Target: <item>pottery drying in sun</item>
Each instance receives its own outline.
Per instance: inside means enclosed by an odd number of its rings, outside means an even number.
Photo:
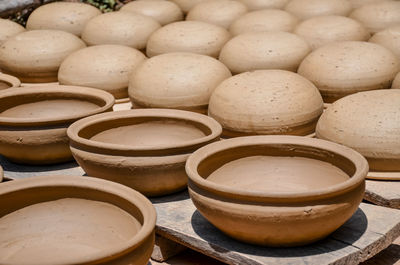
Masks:
[[[352,11],[352,7],[351,3],[347,0],[292,0],[283,8],[297,17],[301,20],[305,20],[312,17],[328,15],[337,15],[346,16]]]
[[[1,90],[14,87],[19,87],[21,84],[20,80],[17,78],[13,76],[1,73],[0,74],[0,90]]]
[[[399,25],[388,28],[375,34],[370,38],[369,42],[375,43],[385,47],[392,51],[400,60],[400,23]]]
[[[8,19],[4,19],[0,18],[0,44],[1,44],[10,38],[20,33],[25,31],[25,28],[19,24]]]

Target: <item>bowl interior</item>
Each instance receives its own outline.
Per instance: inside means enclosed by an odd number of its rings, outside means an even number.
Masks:
[[[0,78],[0,90],[6,89],[14,86],[13,85],[11,82],[5,80],[1,80]]]

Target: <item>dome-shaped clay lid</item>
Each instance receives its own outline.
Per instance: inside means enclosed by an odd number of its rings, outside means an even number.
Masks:
[[[231,74],[225,65],[213,58],[208,56],[198,54],[186,53],[169,53],[156,56],[149,59],[135,70],[131,77],[129,87],[129,94],[132,101],[139,105],[147,107],[170,108],[179,108],[183,109],[193,107],[204,106],[208,105],[209,99],[212,92],[222,81],[231,76]]]
[[[277,9],[265,9],[263,10],[259,10],[247,13],[235,20],[231,25],[229,29],[232,35],[236,36],[240,34],[252,32],[271,31],[285,31],[290,32],[294,29],[298,22],[298,19],[293,15],[285,11]]]
[[[61,64],[58,74],[58,79],[61,85],[69,85],[84,86],[102,89],[113,94],[115,98],[126,98],[128,95],[127,90],[130,76],[134,69],[146,59],[145,55],[137,50],[126,46],[118,45],[98,45],[85,48],[77,51],[69,55]]]
[[[19,24],[10,20],[0,18],[0,44],[12,37],[26,30],[25,29],[25,28]]]
[[[217,120],[224,127],[224,136],[233,136],[263,134],[291,134],[306,135],[314,131],[317,119],[321,114],[323,110],[323,102],[318,90],[311,82],[297,74],[288,71],[278,70],[257,70],[259,71],[248,72],[233,76],[222,82],[214,91],[210,99],[209,108],[209,115]]]
[[[100,10],[91,5],[82,3],[62,2],[56,2],[43,5],[34,10],[29,17],[26,26],[28,30],[41,29],[52,29],[66,31],[78,36],[80,36],[83,29],[87,22],[92,18],[96,16],[102,14]]]
[[[238,0],[241,2],[247,5],[250,11],[251,10],[258,10],[262,9],[275,8],[280,9],[284,7],[290,0]]]
[[[351,41],[345,41],[325,45],[314,51],[305,58],[298,69],[298,73],[313,82],[319,89],[325,101],[329,103],[347,95],[362,91],[385,88],[389,88],[395,76],[400,70],[400,64],[396,56],[387,49],[379,45],[367,42]]]
[[[312,17],[326,15],[338,15],[347,16],[352,10],[352,6],[348,0],[292,0],[285,6],[285,10],[293,14],[299,18],[299,19],[304,20]]]
[[[339,143],[352,148],[359,152],[369,160],[371,170],[386,171],[393,170],[400,171],[400,89],[385,89],[383,90],[365,91],[345,97],[333,103],[324,113],[318,122],[316,133],[317,137]]]
[[[315,49],[332,42],[341,41],[362,41],[370,39],[370,35],[366,28],[360,23],[357,21],[346,17],[340,16],[320,16],[308,19],[299,24],[294,31],[294,33],[304,38],[310,45],[312,49]]]
[[[350,14],[350,17],[361,22],[371,33],[375,33],[382,30],[395,25],[400,24],[400,1],[382,1],[382,2],[366,5],[356,9]]]
[[[121,7],[120,11],[125,11],[134,12],[151,17],[156,20],[162,25],[168,24],[173,22],[183,20],[183,14],[179,6],[172,2],[163,0],[152,0],[150,1],[133,1],[128,3]]]
[[[209,1],[200,3],[195,6],[191,9],[186,17],[186,20],[202,21],[208,23],[220,26],[228,29],[232,22],[239,17],[247,12],[247,7],[243,4],[238,1],[230,0],[220,0],[218,1]]]
[[[92,18],[86,25],[82,33],[82,39],[89,45],[112,44],[116,44],[128,46],[139,49],[145,48],[148,39],[151,34],[161,26],[156,20],[150,17],[131,12],[110,12]]]
[[[20,78],[22,82],[53,82],[57,81],[57,71],[62,61],[70,54],[75,51],[85,47],[85,43],[76,36],[67,32],[56,30],[34,30],[21,33],[11,38],[0,46],[0,68],[5,72]]]
[[[230,35],[228,31],[222,27],[199,21],[182,21],[180,22],[175,22],[167,25],[154,32],[148,40],[146,52],[149,57],[165,53],[176,52],[189,52],[207,55],[214,57],[217,57],[223,45],[230,39]]]
[[[388,28],[373,35],[369,42],[372,42],[378,44],[387,48],[390,50],[400,59],[400,23],[399,25]]]
[[[233,73],[240,73],[248,71],[264,69],[281,69],[285,70],[296,71],[299,65],[304,58],[311,50],[308,44],[300,37],[294,34],[286,32],[253,32],[238,35],[230,40],[226,44],[222,49],[219,58]]]

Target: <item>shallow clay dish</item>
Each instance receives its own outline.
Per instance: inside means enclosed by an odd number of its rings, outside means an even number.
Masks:
[[[338,42],[326,45],[317,49],[308,55],[303,61],[298,69],[298,73],[313,82],[319,89],[326,103],[331,103],[338,99],[347,95],[362,91],[389,88],[395,76],[400,70],[400,64],[398,58],[389,50],[379,45],[373,43],[354,41],[346,41],[342,42]]]
[[[337,15],[346,16],[352,11],[352,7],[351,3],[347,0],[292,0],[285,6],[285,10],[291,13],[297,17],[302,20],[308,19],[312,17],[327,15]]]
[[[338,41],[365,41],[369,39],[370,35],[366,28],[361,24],[357,21],[346,17],[340,16],[321,16],[308,19],[299,24],[294,31],[294,33],[304,38],[310,45],[313,50],[327,44]]]
[[[14,87],[19,87],[21,84],[20,80],[17,78],[13,76],[1,73],[0,74],[0,90],[1,90]]]
[[[211,144],[194,152],[187,161],[186,170],[189,177],[188,187],[191,198],[198,211],[209,221],[226,234],[238,240],[253,244],[268,246],[298,246],[311,243],[327,236],[341,226],[354,214],[363,198],[365,187],[365,177],[368,171],[368,163],[359,153],[347,147],[326,141],[311,138],[288,136],[252,136],[226,140]]]
[[[114,103],[113,95],[97,89],[82,87],[50,85],[41,87],[23,87],[16,89],[8,89],[0,92],[0,125],[2,129],[0,131],[0,154],[11,160],[19,163],[36,164],[48,164],[61,162],[71,160],[72,156],[68,144],[68,139],[66,134],[66,130],[69,125],[75,121],[87,116],[107,111],[111,111]]]
[[[23,82],[41,83],[48,82],[56,82],[58,69],[62,61],[70,54],[75,51],[86,47],[85,43],[76,36],[67,32],[56,30],[33,30],[21,33],[11,38],[2,44],[0,48],[0,67],[4,73],[10,74],[17,77]]]
[[[224,127],[223,137],[234,137],[247,135],[266,134],[276,134],[307,135],[313,133],[315,130],[316,123],[323,110],[323,102],[317,88],[309,81],[297,74],[288,71],[276,70],[260,70],[256,71],[243,73],[229,78],[221,83],[214,91],[210,99],[209,108],[209,115],[217,120]]]
[[[372,38],[370,38],[369,42],[375,43],[385,47],[392,51],[400,60],[400,22],[399,25],[388,28],[375,34],[374,34]]]
[[[25,28],[19,24],[8,19],[4,19],[0,18],[0,44],[12,37],[20,33],[25,31]]]
[[[115,44],[129,46],[138,49],[144,49],[150,35],[161,26],[155,19],[137,13],[129,12],[110,12],[92,18],[86,25],[82,33],[82,38],[88,45]]]
[[[70,147],[75,159],[88,175],[117,182],[130,187],[148,196],[160,196],[175,192],[186,188],[187,178],[184,168],[187,157],[195,150],[211,142],[218,141],[222,130],[220,125],[214,120],[204,115],[185,111],[161,109],[146,109],[144,110],[135,110],[121,111],[97,115],[80,120],[70,126],[67,133],[70,140]]]
[[[238,0],[241,2],[247,5],[250,11],[251,10],[255,10],[264,9],[275,8],[280,9],[284,7],[290,0]]]
[[[90,19],[101,14],[101,11],[97,8],[91,5],[82,3],[62,2],[55,2],[40,6],[33,11],[28,18],[26,26],[28,30],[43,29],[50,29],[66,31],[75,35],[80,36],[85,25]]]
[[[230,33],[235,36],[240,34],[252,32],[271,31],[285,31],[290,32],[294,29],[298,22],[298,19],[293,15],[285,11],[276,9],[266,9],[264,10],[259,10],[247,13],[235,20],[231,25],[229,29]]]
[[[345,97],[333,103],[324,113],[318,122],[316,133],[316,137],[343,144],[356,150],[366,157],[369,163],[371,171],[376,171],[397,172],[400,179],[400,90],[396,89],[379,90],[362,92]]]
[[[86,177],[56,176],[41,176],[1,184],[0,199],[0,226],[2,230],[2,235],[0,239],[0,264],[27,265],[40,264],[47,265],[76,264],[147,265],[154,246],[156,212],[150,201],[142,195],[131,189],[116,183],[98,179]]]
[[[62,62],[58,74],[58,79],[61,85],[71,85],[91,87],[104,90],[112,94],[115,98],[119,99],[128,97],[128,89],[129,78],[135,68],[145,60],[145,55],[141,52],[135,49],[126,46],[118,45],[97,45],[82,49],[71,54]]]
[[[131,76],[129,86],[129,95],[134,105],[138,108],[170,108],[188,110],[206,114],[210,97],[215,88],[224,80],[232,76],[229,69],[222,63],[216,59],[208,56],[190,53],[169,53],[156,56],[151,58],[137,68]]]
[[[230,35],[228,31],[222,27],[199,21],[181,21],[179,22],[175,22],[167,25],[154,32],[149,39],[147,44],[146,53],[149,57],[165,53],[176,52],[189,52],[207,55],[214,57],[218,57],[220,51],[224,44],[230,39]]]
[[[234,74],[261,69],[279,69],[293,71],[297,71],[298,66],[311,50],[309,45],[300,37],[294,34],[286,32],[254,32],[250,33],[241,34],[228,41],[222,49],[219,57],[220,61],[226,65]]]

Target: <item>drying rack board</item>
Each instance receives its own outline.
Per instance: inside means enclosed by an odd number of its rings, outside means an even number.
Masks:
[[[202,217],[193,204],[186,191],[177,194],[151,199],[157,211],[158,216],[156,229],[157,235],[156,252],[152,254],[158,260],[165,259],[174,254],[185,246],[228,264],[283,264],[314,264],[318,265],[329,264],[357,264],[370,258],[390,245],[400,234],[400,210],[393,209],[362,203],[356,213],[348,222],[326,239],[315,244],[304,247],[290,248],[271,248],[259,247],[241,243],[228,237],[223,234]],[[41,175],[61,175],[80,176],[84,175],[84,171],[74,162],[50,166],[23,166],[12,163],[0,156],[0,164],[3,168],[6,177],[10,179],[18,179]],[[367,188],[373,187],[368,183],[381,184],[385,183],[380,181],[367,181]],[[375,191],[368,190],[367,194]],[[164,244],[166,239],[170,243]],[[381,190],[387,192],[385,188]]]

